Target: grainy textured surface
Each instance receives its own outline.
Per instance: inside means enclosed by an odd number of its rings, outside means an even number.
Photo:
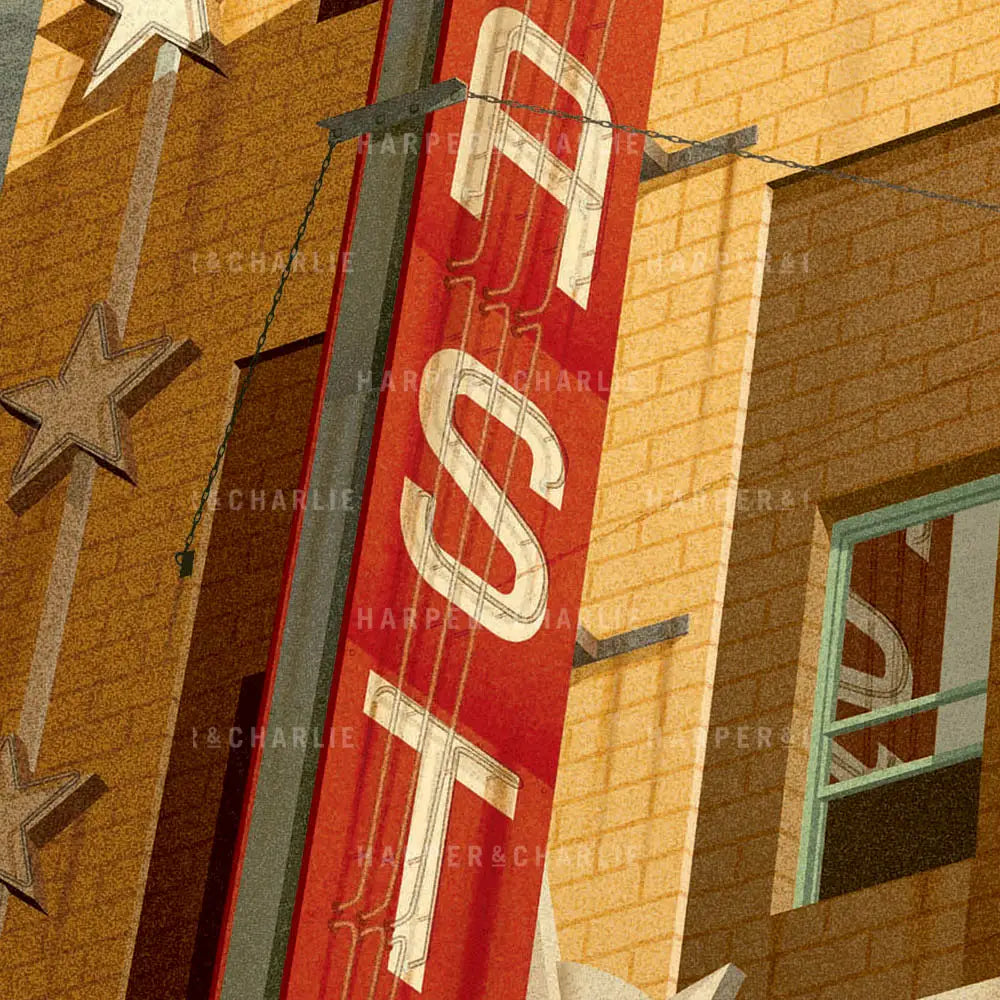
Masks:
[[[327,144],[315,121],[364,103],[380,7],[372,6],[317,25],[314,3],[224,4],[218,33],[226,45],[226,78],[186,60],[180,70],[125,346],[167,334],[196,341],[203,356],[131,421],[138,469],[136,488],[101,471],[97,479],[39,764],[40,775],[67,768],[100,774],[110,791],[40,853],[49,893],[47,916],[13,903],[0,942],[0,995],[16,1000],[104,1000],[125,995],[173,729],[198,583],[187,580],[176,609],[177,570],[171,555],[181,547],[232,405],[233,362],[251,354]],[[56,373],[90,304],[106,293],[157,47],[151,44],[84,105],[80,101],[90,61],[110,22],[108,16],[85,3],[47,3],[15,143],[15,157],[0,200],[0,387]],[[0,730],[15,731],[66,487],[64,482],[22,516],[0,508],[4,561],[0,621],[5,653],[0,678]],[[338,149],[269,340],[270,347],[312,336],[325,327],[354,157],[353,147]],[[261,488],[284,456],[302,446],[276,429],[311,404],[310,374],[298,373],[291,408],[263,392],[255,419],[274,425],[261,439],[272,452],[244,474]],[[246,670],[268,639],[267,608],[213,604],[245,647]],[[23,443],[23,426],[5,415],[0,422],[0,469],[12,470]],[[148,996],[186,997],[179,967],[164,970],[164,983]],[[207,812],[222,776],[209,769],[195,798]],[[205,863],[203,841],[188,843],[190,871]],[[210,517],[196,543],[200,563],[207,551]],[[45,146],[56,125],[80,130]],[[149,954],[139,953],[136,976],[149,974]],[[280,566],[284,537],[268,556]],[[170,791],[166,814],[182,807]],[[188,907],[187,886],[172,888]],[[198,657],[209,655],[200,629]],[[191,941],[178,941],[178,964]],[[162,862],[154,871],[165,892]]]
[[[977,966],[977,978],[996,975],[998,955],[984,943],[1000,926],[970,919],[970,893],[975,886],[981,916],[996,890],[995,879],[983,879],[996,849],[989,844],[998,747],[992,732],[987,734],[982,783],[981,843],[977,858],[789,912],[793,891],[829,544],[816,516],[841,517],[997,472],[997,265],[993,258],[1000,222],[990,215],[883,191],[849,190],[825,179],[808,179],[775,191],[769,242],[778,255],[809,247],[809,274],[773,273],[765,278],[741,470],[741,485],[798,499],[788,510],[738,510],[733,534],[711,723],[791,731],[791,747],[740,748],[734,740],[708,746],[683,953],[684,979],[695,978],[725,957],[756,974],[744,989],[752,997],[920,997],[964,984],[966,958]],[[995,179],[1000,157],[1000,119],[989,117],[856,162],[851,169],[952,193],[997,199]]]
[[[689,636],[578,671],[571,694],[552,836],[552,887],[563,958],[605,967],[661,1000],[684,982],[733,959],[750,973],[744,994],[818,998],[862,996],[909,1000],[997,972],[995,703],[991,708],[979,858],[863,895],[772,917],[787,897],[802,754],[714,748],[709,726],[778,721],[809,707],[809,648],[814,658],[827,534],[810,505],[788,516],[763,509],[764,467],[776,465],[796,504],[817,473],[795,471],[783,458],[831,463],[810,502],[1000,446],[992,414],[995,375],[968,376],[968,365],[990,359],[991,223],[954,207],[918,208],[937,225],[933,244],[915,244],[903,201],[816,182],[776,192],[775,239],[795,245],[794,200],[826,204],[807,236],[808,273],[796,248],[782,280],[780,254],[771,260],[745,455],[744,431],[770,202],[765,185],[783,172],[751,162],[721,160],[646,186],[639,200],[582,621],[598,637],[690,612]],[[13,908],[0,944],[0,994],[22,1000],[98,1000],[123,995],[170,732],[175,675],[187,649],[163,650],[179,548],[228,408],[233,359],[249,353],[322,154],[314,121],[362,103],[379,5],[316,24],[315,2],[227,0],[218,34],[229,50],[228,80],[190,64],[182,67],[126,344],[160,332],[196,340],[204,357],[134,420],[139,489],[99,476],[41,764],[96,769],[112,791],[43,852],[53,899],[49,917]],[[666,0],[650,124],[701,139],[756,123],[762,152],[824,163],[996,104],[1000,79],[995,6],[983,0]],[[153,65],[151,47],[87,106],[79,98],[108,17],[77,0],[47,1],[0,209],[0,385],[54,372],[89,304],[104,294]],[[0,509],[5,558],[0,614],[5,653],[0,689],[2,731],[14,729],[66,485],[20,517]],[[353,156],[340,150],[272,336],[278,344],[323,328]],[[918,182],[974,194],[979,160]],[[805,316],[799,293],[776,288],[817,284],[839,321]],[[0,420],[0,467],[12,468],[22,442],[19,426]],[[888,355],[890,325],[908,329],[903,355]],[[734,487],[742,458],[749,508],[737,512]],[[705,818],[696,837],[706,749]],[[943,258],[963,272],[960,280],[938,274]],[[839,232],[851,234],[839,264],[834,252]],[[854,976],[853,985],[833,987],[828,975]],[[828,443],[813,437],[832,413]]]
[[[258,703],[244,694],[251,688],[259,696],[259,674],[266,669],[271,632],[277,608],[283,565],[318,368],[319,343],[260,363],[253,376],[253,388],[229,444],[214,517],[154,846],[128,994],[133,1000],[166,996],[195,1000],[208,996],[205,966],[210,973],[231,866],[242,788],[231,789],[223,802],[228,770],[238,761],[243,768],[256,732]]]
[[[995,375],[971,380],[926,403],[943,425],[908,426],[894,406],[906,407],[906,364],[885,365],[866,340],[865,327],[912,324],[932,288],[922,275],[943,253],[966,272],[949,294],[980,298],[921,328],[919,352],[954,366],[962,355],[985,360],[983,334],[956,324],[982,307],[989,289],[991,216],[874,195],[863,209],[852,186],[826,186],[828,210],[849,197],[829,225],[855,232],[857,275],[827,284],[820,228],[800,244],[786,234],[787,260],[773,247],[765,281],[812,282],[853,331],[807,372],[794,353],[829,336],[819,319],[791,342],[775,333],[755,346],[757,261],[768,241],[767,183],[788,172],[748,161],[721,160],[645,186],[639,197],[582,621],[598,637],[690,612],[689,636],[576,673],[571,693],[553,829],[553,896],[564,959],[596,964],[640,986],[656,1000],[674,993],[684,954],[684,983],[731,960],[751,973],[743,992],[756,998],[766,977],[776,833],[756,837],[757,818],[777,828],[785,782],[802,782],[802,761],[763,748],[726,763],[712,751],[717,725],[753,724],[788,712],[788,673],[773,675],[763,666],[821,614],[823,578],[779,607],[772,592],[795,588],[810,544],[824,566],[828,534],[800,518],[772,516],[776,534],[728,533],[734,517],[751,362],[758,415],[748,432],[759,459],[780,464],[782,453],[817,462],[824,454],[799,424],[824,425],[837,382],[845,436],[838,491],[848,490],[853,476],[891,477],[902,460],[931,467],[956,453],[1000,446],[1000,434],[988,413]],[[827,162],[997,104],[999,76],[995,7],[985,2],[785,0],[666,0],[650,126],[701,140],[756,123],[759,151],[812,163]],[[854,972],[845,953],[842,976],[872,975],[856,995],[905,1000],[961,983],[961,957],[916,958],[902,971],[866,952]],[[995,902],[983,898],[970,919],[966,977],[991,974],[998,925]],[[746,456],[739,503],[746,508],[804,503],[808,483],[789,475],[784,499],[776,483],[749,477]],[[924,186],[1000,201],[975,181],[985,166],[960,158],[952,171],[903,178]],[[822,953],[789,959],[779,970],[796,997],[827,997],[810,968],[842,968]],[[914,249],[896,231],[915,208],[952,227],[937,251]],[[874,383],[900,397],[879,411],[880,426],[895,420],[896,442],[883,444],[862,410]],[[732,671],[715,683],[722,603],[731,658],[759,666],[761,673]],[[822,945],[811,909],[784,917],[800,946]],[[893,267],[913,277],[876,304],[851,301],[875,293]],[[928,877],[935,887],[969,879],[967,865]],[[718,764],[700,808],[701,755]],[[964,917],[941,917],[941,940],[947,940]],[[711,896],[713,878],[746,888]],[[754,569],[726,580],[731,559]],[[897,885],[879,891],[880,906],[890,907]],[[699,808],[713,811],[696,843]],[[862,161],[844,168],[859,174],[875,168]],[[771,302],[765,323],[776,325],[778,304]],[[694,853],[706,855],[689,885]],[[984,787],[984,817],[996,806]],[[936,368],[925,387],[948,377]],[[720,842],[734,828],[739,842]],[[754,892],[764,908],[744,902]]]

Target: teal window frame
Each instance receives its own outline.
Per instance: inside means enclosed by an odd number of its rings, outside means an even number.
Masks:
[[[1000,499],[1000,478],[999,474],[837,521],[832,528],[819,662],[794,903],[797,908],[818,901],[828,807],[829,801],[982,756],[982,740],[963,747],[829,785],[833,737],[982,695],[987,693],[988,680],[980,680],[960,687],[835,721],[846,607],[855,544]]]

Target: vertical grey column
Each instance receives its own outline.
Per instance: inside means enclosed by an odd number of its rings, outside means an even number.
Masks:
[[[288,746],[264,746],[223,980],[221,1000],[263,1000],[279,996],[319,754],[310,735],[325,719],[358,526],[359,501],[348,509],[321,510],[306,506],[267,728],[284,730]],[[392,154],[372,145],[364,168],[351,247],[352,266],[344,285],[309,488],[319,497],[362,496],[414,187],[418,153],[401,135],[424,130],[423,118],[395,130]],[[443,0],[397,0],[391,14],[377,99],[384,100],[430,85],[441,32]],[[287,734],[300,726],[310,726],[305,748],[293,746]]]
[[[43,0],[4,0],[0,5],[0,191],[2,188],[15,127],[17,121],[35,38],[39,24]]]

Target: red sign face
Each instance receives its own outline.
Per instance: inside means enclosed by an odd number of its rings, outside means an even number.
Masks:
[[[476,100],[434,114],[428,130],[392,348],[388,363],[358,555],[354,571],[288,962],[285,995],[300,1000],[426,996],[441,1000],[517,1000],[525,994],[531,953],[642,152],[642,137]],[[603,120],[645,125],[661,11],[660,0],[555,0],[518,9],[469,0],[447,15],[439,79],[465,79],[471,90]]]

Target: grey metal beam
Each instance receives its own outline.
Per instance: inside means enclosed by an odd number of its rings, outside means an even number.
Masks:
[[[411,120],[389,131],[400,138],[387,153],[380,145],[368,148],[351,245],[352,267],[345,277],[310,482],[319,495],[362,496],[413,194],[419,145],[402,141],[405,132],[423,134],[423,122],[416,128]],[[266,746],[261,761],[223,981],[221,1000],[270,1000],[279,996],[320,751],[309,739],[306,746]],[[306,505],[267,728],[288,731],[301,726],[323,730],[358,528],[359,504],[350,509],[318,510]],[[407,0],[393,5],[377,98],[378,103],[430,86],[440,37],[444,0]]]
[[[661,642],[688,634],[689,630],[689,614],[685,614],[600,640],[596,639],[582,624],[578,629],[573,661],[573,667],[583,666],[605,659],[647,647]]]
[[[331,137],[340,143],[367,133],[382,134],[397,126],[466,100],[467,90],[466,85],[455,77],[411,93],[392,98],[320,121],[318,125],[329,130]]]
[[[15,128],[19,113],[31,56],[43,5],[42,0],[4,0],[0,7],[0,191],[2,189]]]
[[[640,182],[651,180],[710,160],[756,144],[758,137],[758,127],[754,125],[717,137],[702,144],[688,146],[673,152],[667,152],[652,138],[647,137],[645,141],[643,160],[640,176]]]

